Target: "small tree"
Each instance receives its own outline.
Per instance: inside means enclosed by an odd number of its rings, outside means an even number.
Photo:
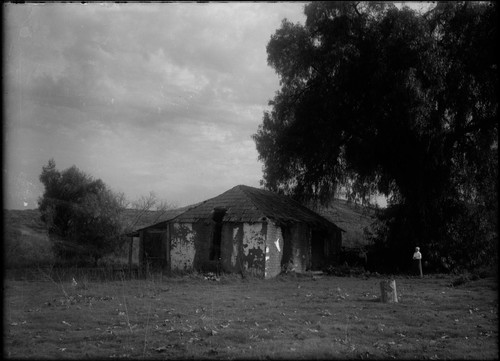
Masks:
[[[151,191],[147,196],[143,195],[134,201],[129,201],[124,198],[122,199],[123,209],[127,208],[134,210],[133,216],[131,217],[124,216],[122,222],[125,234],[126,233],[133,231],[137,226],[145,221],[151,224],[158,223],[168,210],[176,208],[176,205],[164,200],[160,200],[155,193]]]
[[[39,206],[42,216],[42,220],[48,227],[48,231],[55,253],[60,259],[74,261],[87,261],[91,260],[97,265],[98,260],[104,256],[113,252],[119,246],[121,230],[120,215],[122,207],[121,202],[122,196],[111,191],[102,180],[91,177],[74,166],[62,171],[57,170],[55,162],[52,158],[45,167],[44,166],[40,175],[40,181],[45,185],[45,192],[39,200]]]

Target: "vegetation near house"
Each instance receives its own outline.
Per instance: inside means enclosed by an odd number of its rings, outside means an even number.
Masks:
[[[267,45],[268,62],[279,74],[281,87],[270,102],[271,110],[264,113],[263,120],[254,137],[259,155],[264,164],[263,184],[268,189],[291,195],[300,200],[328,203],[340,188],[346,190],[349,198],[362,200],[378,193],[388,197],[388,208],[378,211],[378,221],[369,236],[373,241],[380,262],[395,271],[404,269],[415,246],[420,246],[426,259],[433,268],[449,270],[471,268],[497,261],[498,222],[498,56],[498,2],[439,2],[424,14],[404,7],[400,9],[390,2],[311,2],[305,6],[305,25],[284,20]]]
[[[84,262],[92,261],[96,265],[100,258],[115,251],[121,241],[120,235],[122,231],[120,220],[120,214],[122,207],[121,196],[114,193],[99,179],[95,179],[74,166],[62,171],[57,170],[55,162],[52,158],[43,169],[39,179],[45,187],[45,191],[39,202],[39,208],[42,220],[47,226],[49,239],[52,243],[55,254],[59,259],[71,261]]]

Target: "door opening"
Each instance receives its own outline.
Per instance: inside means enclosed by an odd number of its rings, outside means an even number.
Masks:
[[[216,207],[212,212],[213,229],[212,234],[211,245],[209,255],[209,260],[213,261],[214,260],[219,260],[221,257],[221,252],[222,230],[222,220],[224,216],[227,211],[228,210],[224,208]]]

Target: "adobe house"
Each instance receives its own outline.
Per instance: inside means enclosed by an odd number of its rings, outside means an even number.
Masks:
[[[140,237],[139,258],[140,267],[147,265],[167,270],[204,270],[218,261],[224,272],[244,272],[267,278],[276,277],[285,265],[292,264],[296,272],[319,270],[324,266],[335,263],[341,250],[343,230],[331,222],[292,199],[272,192],[243,185],[238,185],[219,195],[189,208],[183,212],[159,223],[135,231],[133,235]]]

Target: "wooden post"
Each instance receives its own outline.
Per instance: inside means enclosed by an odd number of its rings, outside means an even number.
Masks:
[[[144,241],[145,239],[144,234],[145,230],[141,230],[140,232],[139,230],[139,257],[138,255],[139,261],[139,265],[138,276],[142,278],[144,275],[145,262],[144,253]]]
[[[132,262],[133,244],[133,237],[130,237],[129,250],[129,256],[128,260],[129,266],[129,279],[133,278],[132,277]]]
[[[166,253],[165,257],[166,259],[167,271],[170,276],[171,273],[171,264],[170,255],[171,241],[170,224],[167,224],[166,235]]]
[[[387,281],[382,281],[380,282],[381,294],[381,302],[384,303],[397,303],[398,301],[397,295],[396,284],[395,280],[385,280]]]

